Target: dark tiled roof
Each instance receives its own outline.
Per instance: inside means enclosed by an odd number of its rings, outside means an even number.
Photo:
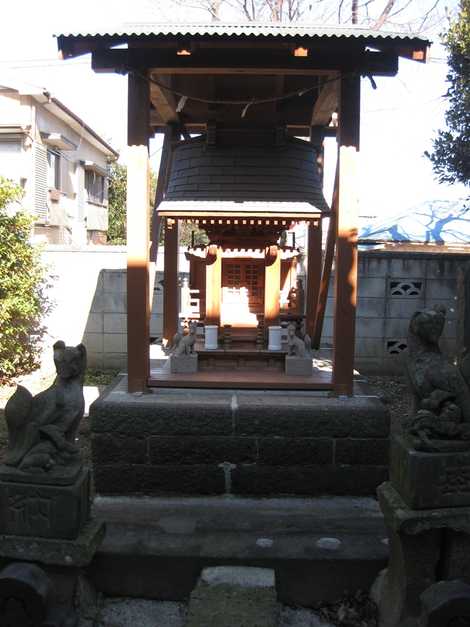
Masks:
[[[271,201],[284,202],[289,201],[308,202],[322,212],[329,210],[323,195],[317,173],[316,154],[310,143],[291,138],[286,139],[285,144],[277,146],[273,145],[262,146],[238,145],[208,146],[203,138],[198,138],[179,145],[174,151],[168,187],[164,200],[225,201]]]
[[[107,37],[154,36],[220,36],[250,37],[301,38],[347,38],[381,40],[399,40],[405,42],[418,41],[427,42],[415,35],[408,33],[381,31],[358,27],[320,26],[299,23],[287,24],[264,24],[252,23],[234,24],[218,23],[214,24],[194,23],[187,23],[129,22],[114,24],[110,21],[101,27],[95,26],[74,31],[58,33],[56,37]]]

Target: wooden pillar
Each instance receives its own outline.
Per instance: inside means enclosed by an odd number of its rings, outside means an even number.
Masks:
[[[220,326],[220,310],[222,283],[222,249],[215,245],[210,245],[206,257],[206,275],[205,304],[205,323],[207,324]]]
[[[336,394],[353,395],[353,376],[355,341],[355,327],[357,296],[357,228],[358,216],[357,165],[359,149],[360,121],[360,75],[343,75],[341,79],[339,121],[339,135],[338,206],[336,228],[335,298],[335,310],[333,338],[333,381]]]
[[[266,328],[271,325],[279,325],[280,301],[281,258],[281,254],[277,245],[273,245],[266,248],[265,255],[265,284],[264,307],[264,315]]]
[[[178,221],[170,218],[166,218],[165,225],[164,250],[164,271],[163,290],[164,294],[163,305],[163,343],[167,344],[172,341],[178,327],[178,238]]]
[[[322,264],[322,238],[321,217],[316,222],[309,222],[308,229],[307,271],[306,302],[306,331],[311,338],[313,338],[314,332],[316,311],[318,302],[321,278]]]
[[[149,126],[149,84],[145,79],[130,72],[128,80],[128,147],[127,184],[127,342],[128,364],[128,392],[142,391],[146,388],[149,375],[150,313],[149,274],[149,165],[148,148]]]

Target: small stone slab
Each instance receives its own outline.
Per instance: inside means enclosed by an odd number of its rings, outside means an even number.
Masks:
[[[391,448],[390,480],[409,508],[414,509],[425,509],[470,506],[470,451],[462,452],[455,451],[443,453],[439,452],[433,453],[417,451],[401,436],[396,436],[392,439]]]
[[[81,528],[89,518],[90,512],[90,472],[84,467],[73,485],[52,485],[6,481],[0,480],[0,533],[10,535],[43,538],[66,539],[72,540],[78,536]]]
[[[312,358],[310,357],[305,357],[291,356],[287,355],[285,359],[285,374],[289,376],[311,376],[313,371]]]
[[[278,627],[278,607],[275,586],[274,571],[269,569],[245,567],[215,567],[205,569],[202,573],[197,586],[191,595],[189,609],[187,627],[254,627]]]
[[[0,535],[0,557],[5,558],[42,563],[52,565],[83,567],[88,565],[92,560],[105,535],[105,522],[92,519],[84,526],[76,540],[66,540],[39,538],[9,535]]]
[[[198,357],[197,353],[186,355],[170,355],[170,369],[171,373],[176,374],[194,374],[198,372]]]

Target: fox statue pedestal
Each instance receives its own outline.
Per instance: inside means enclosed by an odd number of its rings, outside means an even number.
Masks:
[[[79,448],[76,442],[79,424],[84,412],[83,379],[86,366],[86,351],[84,346],[68,347],[61,341],[54,344],[54,357],[57,373],[54,383],[46,390],[33,397],[25,387],[19,386],[5,407],[5,417],[8,429],[8,447],[0,471],[0,558],[11,563],[0,575],[0,624],[11,624],[11,616],[16,614],[16,609],[25,607],[35,585],[25,585],[25,581],[51,578],[52,592],[55,584],[62,590],[66,587],[69,591],[65,605],[62,594],[59,606],[47,604],[47,612],[55,616],[63,617],[50,624],[67,626],[74,624],[73,591],[80,576],[80,568],[89,564],[104,536],[104,524],[90,518],[90,470],[82,464]],[[8,600],[2,603],[2,594],[7,594]],[[57,567],[62,567],[59,580]],[[35,619],[31,624],[43,625]],[[22,565],[15,564],[14,560],[20,560]],[[49,566],[55,567],[46,575]]]
[[[390,555],[388,567],[379,577],[373,587],[373,593],[380,612],[380,627],[412,627],[432,625],[457,625],[461,622],[435,623],[427,620],[432,614],[425,591],[439,582],[452,582],[456,580],[470,584],[470,426],[470,388],[464,372],[442,355],[438,342],[445,325],[445,309],[438,308],[416,312],[410,320],[406,366],[412,399],[410,414],[404,417],[400,434],[395,434],[391,442],[390,482],[383,483],[377,490],[380,506],[384,516],[389,541]]]

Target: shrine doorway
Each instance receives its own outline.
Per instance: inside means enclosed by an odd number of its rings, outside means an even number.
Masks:
[[[221,325],[231,325],[235,328],[256,328],[258,321],[257,316],[264,313],[264,259],[246,259],[237,258],[233,259],[222,259],[222,280]]]

